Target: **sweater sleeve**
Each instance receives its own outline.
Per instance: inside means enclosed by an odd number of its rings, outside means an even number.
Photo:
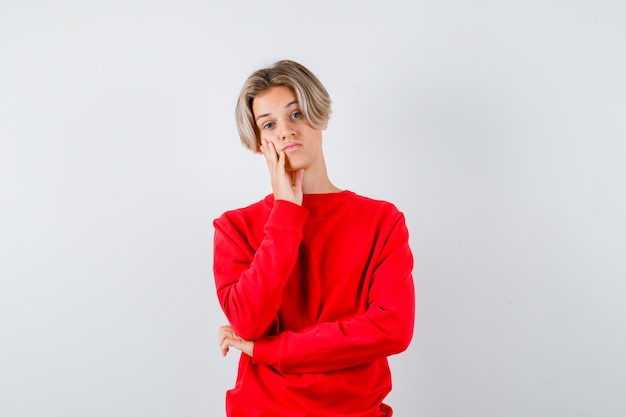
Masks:
[[[256,252],[251,248],[243,226],[238,226],[224,215],[214,221],[215,232],[214,239],[214,273],[217,295],[221,306],[230,324],[239,336],[247,340],[255,340],[265,334],[275,320],[277,312],[281,304],[281,295],[297,259],[299,246],[302,239],[302,229],[309,213],[303,208],[295,204],[276,199],[264,228],[264,235]]]
[[[390,233],[387,237],[373,273],[368,299],[368,307],[364,314],[358,314],[344,321],[320,323],[297,332],[286,331],[276,336],[266,336],[255,341],[253,359],[255,363],[269,365],[285,373],[315,373],[335,371],[367,363],[404,351],[408,346],[412,338],[414,325],[415,303],[414,285],[412,275],[413,259],[408,242],[408,234],[403,215],[399,213]]]

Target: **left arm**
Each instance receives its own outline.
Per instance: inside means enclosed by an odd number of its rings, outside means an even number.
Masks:
[[[253,363],[269,365],[284,373],[314,373],[335,371],[363,364],[404,351],[408,347],[413,335],[415,307],[414,285],[412,275],[413,259],[408,243],[408,233],[403,217],[400,213],[387,237],[373,273],[369,294],[367,310],[346,320],[317,324],[297,332],[286,331],[276,336],[263,336],[247,347],[253,349]]]

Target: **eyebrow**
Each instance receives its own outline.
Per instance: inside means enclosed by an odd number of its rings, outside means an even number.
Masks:
[[[258,122],[258,120],[264,117],[266,117],[270,115],[270,113],[264,113],[266,114],[262,114],[256,117],[255,120],[256,121]],[[299,101],[295,100],[286,105],[285,108],[287,108],[293,105],[294,104],[298,104],[298,102]]]

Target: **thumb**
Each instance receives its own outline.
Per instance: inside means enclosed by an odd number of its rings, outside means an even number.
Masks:
[[[300,169],[295,172],[293,176],[294,181],[293,181],[295,189],[302,189],[303,179],[304,173],[304,169]]]
[[[278,171],[284,174],[285,172],[285,162],[286,156],[283,150],[278,153]]]

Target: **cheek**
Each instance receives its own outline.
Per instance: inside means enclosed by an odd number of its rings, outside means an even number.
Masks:
[[[276,138],[267,133],[263,133],[259,136],[259,140],[258,144],[259,148],[262,144],[262,140],[263,142],[264,140],[273,145],[276,150],[277,146],[277,143],[280,142],[276,140]]]
[[[272,143],[275,147],[277,143],[277,142],[274,137],[271,136],[266,134],[266,135],[261,136],[262,140],[266,140],[267,142]]]

